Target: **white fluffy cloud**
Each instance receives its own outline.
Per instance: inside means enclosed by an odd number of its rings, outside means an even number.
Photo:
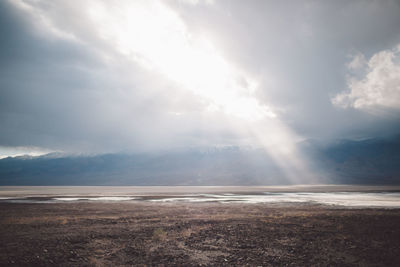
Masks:
[[[400,44],[393,49],[381,51],[375,54],[367,62],[363,54],[357,54],[348,65],[350,71],[362,70],[364,74],[359,77],[353,73],[348,79],[347,83],[349,90],[336,95],[332,100],[333,104],[344,108],[351,107],[372,112],[384,109],[389,109],[400,110]]]

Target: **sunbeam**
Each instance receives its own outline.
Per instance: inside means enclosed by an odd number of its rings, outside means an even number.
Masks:
[[[312,174],[308,167],[305,159],[296,148],[296,138],[289,128],[282,122],[272,108],[260,102],[253,96],[257,89],[258,83],[250,74],[236,68],[225,59],[209,39],[204,35],[198,36],[189,32],[184,23],[176,13],[161,2],[157,1],[141,1],[137,2],[123,1],[117,6],[93,2],[89,10],[90,17],[98,31],[99,37],[109,42],[112,47],[121,54],[155,72],[159,72],[182,88],[190,91],[207,101],[207,109],[203,112],[216,112],[221,111],[235,119],[237,127],[241,132],[253,137],[254,141],[265,149],[286,174],[292,183],[296,183],[298,177],[307,177],[311,180]]]

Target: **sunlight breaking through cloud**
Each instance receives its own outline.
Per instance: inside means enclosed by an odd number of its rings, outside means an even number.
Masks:
[[[252,96],[258,84],[248,75],[234,68],[224,59],[206,36],[194,36],[188,32],[183,22],[178,15],[159,1],[151,1],[137,2],[123,1],[116,5],[104,4],[100,2],[93,2],[90,6],[88,12],[90,19],[94,22],[95,28],[101,38],[112,44],[115,49],[125,56],[153,71],[165,76],[183,88],[189,90],[208,101],[209,110],[220,110],[228,114],[248,120],[259,120],[266,116],[273,117],[277,116],[270,107],[261,104]]]
[[[187,30],[185,25],[175,13],[160,2],[136,2],[126,2],[122,5],[110,7],[96,2],[89,10],[90,17],[95,23],[102,38],[112,43],[119,52],[148,68],[158,71],[184,88],[191,91],[209,101],[209,109],[221,110],[228,114],[241,119],[240,127],[247,126],[247,133],[254,137],[257,143],[262,145],[287,175],[294,184],[297,176],[312,177],[304,158],[296,148],[294,134],[279,120],[274,112],[268,107],[259,103],[257,99],[252,95],[257,89],[257,82],[247,74],[239,71],[229,64],[220,54],[209,39],[204,36],[193,36]],[[245,81],[245,85],[238,83],[239,79]]]
[[[258,85],[258,81],[245,71],[230,63],[220,52],[206,34],[200,35],[189,32],[183,20],[170,8],[161,1],[93,1],[89,0],[81,4],[86,8],[80,19],[89,25],[90,35],[98,37],[91,39],[82,33],[74,32],[74,28],[66,30],[59,28],[57,23],[51,24],[49,29],[57,29],[57,32],[66,32],[81,41],[99,50],[111,48],[113,53],[105,52],[110,58],[115,53],[127,60],[132,61],[153,73],[155,78],[161,76],[171,81],[178,87],[191,92],[207,103],[204,113],[222,112],[232,118],[235,129],[242,134],[248,135],[264,148],[286,173],[292,182],[296,183],[296,177],[312,177],[305,158],[296,148],[297,137],[281,120],[271,107],[259,102],[255,95]],[[52,17],[46,17],[46,9],[42,9],[33,2],[25,2],[23,6],[26,11],[45,18],[46,25],[51,23]],[[97,40],[101,40],[104,44],[99,44]]]

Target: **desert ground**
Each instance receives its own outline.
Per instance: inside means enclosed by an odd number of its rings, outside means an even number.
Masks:
[[[0,266],[7,266],[262,266],[400,266],[400,209],[353,209],[307,204],[253,204],[223,203],[172,203],[126,202],[109,203],[75,202],[71,203],[0,203]]]

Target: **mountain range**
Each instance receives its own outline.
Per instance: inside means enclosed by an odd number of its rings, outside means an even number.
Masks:
[[[124,153],[89,155],[71,155],[55,153],[34,157],[29,156],[9,157],[0,160],[0,185],[175,185],[284,185],[294,183],[281,170],[263,149],[227,146],[223,147],[193,148],[182,151],[172,151],[160,153]],[[318,175],[318,183],[343,184],[400,184],[400,136],[384,139],[370,139],[358,141],[350,140],[341,140],[329,143],[323,143],[312,140],[307,140],[298,144],[299,148],[309,157],[313,169]],[[310,183],[308,177],[297,177],[295,182],[305,184]]]

